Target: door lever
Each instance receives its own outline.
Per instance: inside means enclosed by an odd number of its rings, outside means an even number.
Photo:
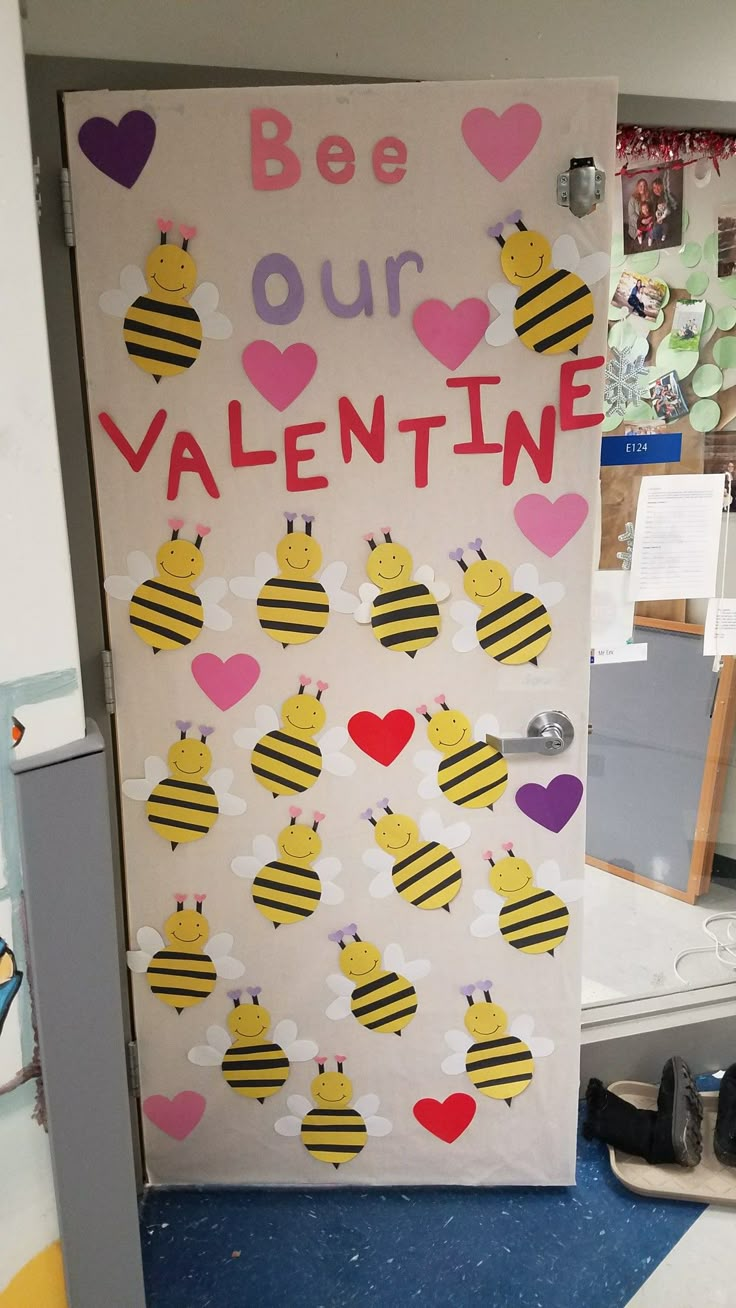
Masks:
[[[534,753],[547,756],[560,754],[568,748],[574,739],[574,727],[568,716],[560,711],[543,711],[532,718],[528,725],[526,736],[499,738],[487,735],[485,741],[505,755],[513,753]]]

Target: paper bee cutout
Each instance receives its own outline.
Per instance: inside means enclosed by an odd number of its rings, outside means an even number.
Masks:
[[[212,753],[206,741],[215,729],[205,726],[199,726],[200,740],[188,737],[191,721],[176,721],[181,737],[169,748],[167,762],[156,756],[147,756],[144,766],[145,777],[124,782],[122,788],[126,797],[146,803],[146,815],[157,835],[170,841],[172,850],[182,843],[190,843],[206,836],[217,820],[220,813],[231,816],[241,815],[246,809],[246,801],[228,793],[234,778],[233,770],[222,768],[208,776],[212,765]]]
[[[506,567],[497,561],[487,559],[482,547],[482,539],[469,542],[468,549],[476,552],[479,559],[469,564],[465,561],[463,548],[450,552],[450,558],[457,562],[464,574],[463,586],[472,604],[462,600],[451,606],[451,616],[462,625],[453,638],[453,648],[461,653],[479,646],[491,657],[504,665],[535,664],[552,636],[551,620],[543,599],[554,605],[564,594],[564,587],[559,583],[552,582],[540,588],[536,569],[531,565],[522,565],[515,573],[513,583]],[[545,592],[544,597],[526,591],[525,584]]]
[[[416,991],[412,982],[426,976],[431,968],[428,960],[407,961],[399,944],[388,944],[382,958],[379,948],[371,943],[360,939],[355,922],[329,934],[329,939],[338,944],[340,951],[339,963],[342,973],[328,976],[327,985],[338,997],[327,1007],[326,1016],[332,1020],[340,1020],[352,1013],[358,1023],[372,1031],[400,1034],[416,1014],[418,1003]]]
[[[553,1041],[539,1037],[533,1038],[534,1021],[530,1016],[518,1017],[510,1026],[506,1012],[491,999],[491,981],[485,980],[461,987],[460,992],[466,997],[468,1005],[464,1020],[466,1031],[452,1030],[445,1034],[446,1043],[454,1051],[442,1062],[442,1071],[451,1076],[465,1072],[474,1088],[486,1097],[505,1101],[510,1107],[513,1098],[524,1092],[530,1085],[534,1072],[534,1057],[548,1056],[555,1050]],[[483,1000],[474,999],[476,989],[483,994]]]
[[[314,1159],[333,1165],[336,1169],[358,1156],[365,1146],[368,1137],[380,1137],[390,1133],[393,1124],[387,1119],[375,1115],[380,1103],[378,1096],[371,1094],[361,1097],[352,1108],[353,1088],[351,1080],[344,1072],[345,1056],[335,1055],[336,1071],[325,1071],[327,1057],[319,1055],[315,1057],[318,1067],[318,1074],[311,1083],[310,1091],[314,1106],[302,1095],[291,1095],[286,1101],[292,1115],[275,1121],[274,1129],[280,1136],[293,1137],[299,1135],[303,1144]]]
[[[261,914],[277,928],[281,925],[303,921],[313,914],[321,902],[332,905],[342,902],[345,892],[333,883],[343,867],[335,857],[319,858],[323,843],[317,829],[326,815],[315,811],[313,824],[297,822],[303,811],[297,807],[290,807],[290,823],[278,834],[276,843],[267,835],[256,835],[252,843],[253,854],[236,857],[231,864],[232,871],[238,876],[252,881],[251,892],[254,904]]]
[[[232,616],[218,604],[228,590],[224,578],[214,577],[194,585],[206,565],[200,546],[211,528],[198,523],[194,543],[178,538],[184,520],[171,518],[168,522],[172,536],[158,548],[155,566],[142,551],[130,552],[126,562],[130,575],[107,577],[104,584],[107,594],[129,603],[130,624],[137,636],[156,653],[185,647],[198,637],[203,627],[218,631],[227,630],[232,624]]]
[[[197,1005],[213,993],[217,978],[236,979],[245,971],[243,962],[228,956],[233,944],[233,936],[226,933],[211,936],[209,922],[202,912],[206,894],[194,893],[195,909],[185,908],[187,895],[178,891],[174,896],[176,908],[163,925],[164,938],[151,926],[142,926],[137,933],[138,950],[127,952],[128,967],[134,972],[145,974],[152,994],[179,1014],[186,1008]]]
[[[348,740],[348,732],[342,727],[332,728],[318,739],[326,723],[326,712],[321,700],[329,685],[318,680],[316,696],[306,691],[312,679],[300,675],[298,693],[284,701],[279,715],[270,706],[260,706],[255,713],[256,727],[239,729],[234,736],[236,745],[251,751],[251,767],[256,780],[275,797],[301,793],[312,787],[319,778],[323,769],[334,775],[347,776],[355,772],[355,762],[340,752]]]
[[[3,937],[0,937],[0,1035],[7,1018],[13,1001],[19,990],[23,979],[23,973],[19,971],[14,954]]]
[[[565,939],[569,926],[569,910],[557,890],[571,901],[579,898],[583,891],[583,879],[561,881],[558,863],[551,860],[543,863],[535,874],[529,863],[515,855],[512,843],[502,845],[504,856],[494,861],[492,851],[486,851],[483,856],[490,865],[490,890],[480,889],[473,894],[474,904],[483,911],[471,924],[471,935],[480,938],[487,938],[499,932],[506,942],[524,954],[553,954]]]
[[[370,808],[360,815],[372,824],[378,849],[365,851],[363,863],[377,873],[370,885],[370,895],[375,898],[385,898],[394,890],[409,903],[418,908],[428,910],[441,908],[450,911],[450,904],[461,888],[463,870],[453,850],[470,839],[471,830],[467,823],[461,822],[445,829],[437,813],[428,810],[422,815],[419,825],[407,814],[395,814],[384,797],[376,806],[378,818]]]
[[[384,543],[377,543],[373,532],[365,536],[371,551],[366,568],[370,580],[359,587],[361,603],[354,615],[357,622],[371,625],[376,638],[384,648],[405,653],[413,659],[418,650],[432,643],[439,634],[441,623],[438,603],[449,596],[449,585],[435,580],[432,568],[425,564],[414,572],[412,557],[407,548],[394,542],[389,528],[383,528]]]
[[[212,282],[197,284],[197,266],[188,248],[188,242],[196,236],[196,228],[181,225],[182,246],[169,245],[167,239],[173,225],[171,220],[157,219],[161,242],[149,252],[143,273],[136,265],[126,265],[120,276],[120,289],[103,292],[98,303],[104,313],[123,319],[123,338],[127,352],[134,364],[158,383],[162,377],[173,377],[189,369],[198,358],[203,338],[226,339],[232,335],[232,325],[225,315],[217,311],[220,293]]]
[[[269,1011],[260,1004],[261,987],[247,988],[252,1004],[241,1004],[242,990],[228,991],[233,1007],[227,1018],[227,1031],[218,1026],[207,1027],[207,1045],[193,1047],[188,1054],[189,1061],[200,1066],[220,1066],[223,1078],[233,1091],[244,1098],[256,1099],[261,1103],[281,1090],[289,1076],[291,1062],[307,1061],[315,1055],[318,1046],[311,1040],[298,1040],[297,1024],[289,1019],[281,1020],[274,1029],[272,1042],[266,1039],[272,1020]]]
[[[440,708],[432,714],[424,703],[415,710],[428,721],[427,736],[436,751],[441,755],[440,759],[428,751],[418,751],[414,758],[415,766],[425,775],[419,787],[419,795],[430,799],[441,793],[451,802],[461,807],[492,809],[505,792],[508,780],[508,771],[505,759],[498,749],[486,742],[486,736],[498,733],[498,722],[490,715],[482,715],[474,726],[465,714],[448,706],[444,694],[434,698]]]

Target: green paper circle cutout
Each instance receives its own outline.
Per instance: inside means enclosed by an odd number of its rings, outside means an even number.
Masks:
[[[703,364],[696,370],[692,380],[692,388],[696,395],[702,398],[713,396],[720,390],[723,384],[723,374],[720,368],[713,364]]]
[[[681,261],[688,267],[694,267],[702,260],[702,247],[697,242],[688,242],[681,248],[680,255]]]
[[[732,299],[736,299],[736,276],[730,276],[723,279],[719,279],[719,285],[726,294]]]
[[[724,336],[717,341],[713,348],[713,356],[718,367],[725,371],[727,369],[736,367],[736,336]]]
[[[692,406],[689,416],[690,423],[695,430],[702,433],[710,432],[715,428],[720,420],[721,413],[720,408],[716,401],[712,399],[700,399]]]
[[[664,321],[664,313],[661,308],[651,326],[651,330],[655,330],[659,329],[662,325]]]
[[[659,251],[653,250],[634,255],[629,257],[628,262],[629,267],[636,272],[647,273],[656,268],[660,259]]]
[[[681,380],[691,374],[698,365],[699,359],[697,351],[673,350],[670,345],[670,334],[668,333],[659,345],[656,354],[656,362],[659,376],[673,370]]]
[[[685,209],[683,209],[682,214],[682,230],[683,234],[688,228],[690,223],[690,217],[689,212]]]
[[[718,237],[716,231],[708,235],[705,240],[703,246],[704,256],[709,263],[716,264],[717,260]]]
[[[736,308],[730,305],[726,305],[718,309],[715,315],[716,326],[723,331],[731,331],[736,325]]]
[[[712,306],[707,302],[705,309],[701,339],[708,334],[713,326],[714,318],[714,314]]]
[[[709,276],[707,272],[703,271],[696,271],[689,276],[686,282],[686,288],[691,296],[696,297],[702,296],[709,284]]]
[[[615,411],[613,414],[604,418],[602,425],[602,432],[607,433],[613,431],[620,425],[623,420],[623,415]]]
[[[643,425],[659,421],[652,406],[642,399],[638,403],[628,406],[625,412],[624,419],[627,424],[636,425]]]

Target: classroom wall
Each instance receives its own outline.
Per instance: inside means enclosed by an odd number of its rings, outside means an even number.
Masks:
[[[389,77],[427,79],[618,75],[621,93],[729,100],[733,93],[733,43],[726,39],[729,9],[717,0],[672,0],[655,15],[639,0],[569,0],[565,5],[533,0],[514,5],[506,0],[399,0],[167,0],[142,5],[141,0],[118,0],[112,5],[89,0],[26,0],[25,38],[27,51],[36,54],[99,57]]]

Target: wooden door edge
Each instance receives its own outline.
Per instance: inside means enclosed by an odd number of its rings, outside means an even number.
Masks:
[[[736,658],[724,657],[716,693],[701,786],[700,798],[697,812],[688,886],[694,900],[709,889],[712,875],[712,861],[718,830],[736,720]]]
[[[686,891],[681,890],[640,874],[599,859],[586,855],[586,864],[610,873],[628,881],[668,896],[690,904],[695,903],[695,896],[690,887],[690,879]]]

